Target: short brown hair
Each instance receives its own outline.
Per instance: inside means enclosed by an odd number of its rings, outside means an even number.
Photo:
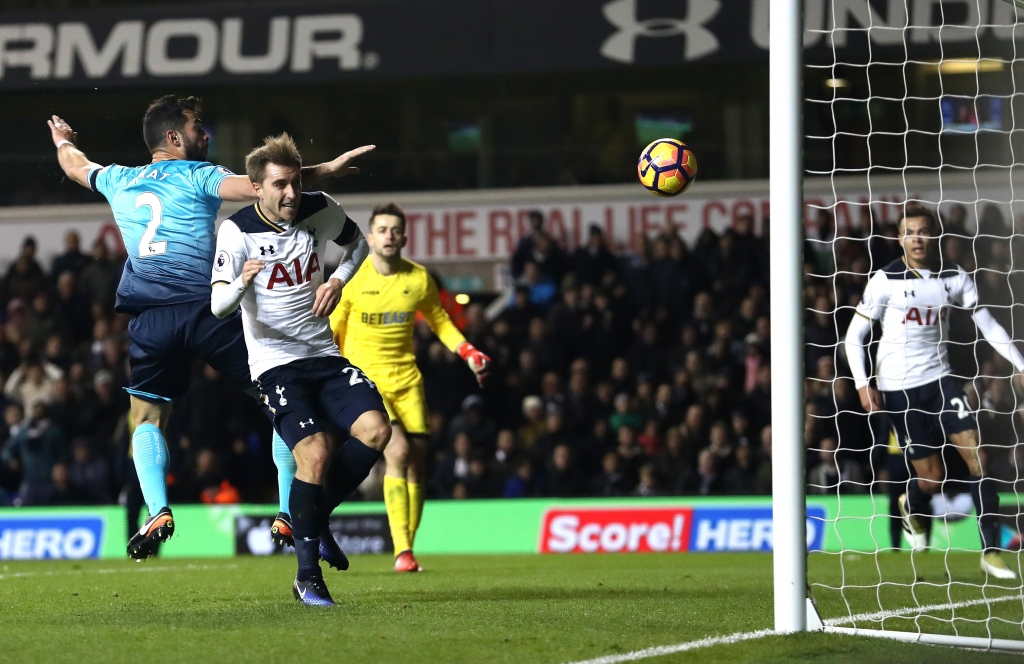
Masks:
[[[254,149],[246,156],[245,163],[246,174],[253,183],[261,183],[264,178],[267,165],[272,163],[281,166],[292,167],[301,170],[302,166],[302,158],[294,141],[290,135],[285,132],[277,136],[269,136],[264,139],[264,145]]]
[[[379,215],[392,215],[400,219],[402,223],[403,231],[406,227],[407,222],[404,211],[399,205],[393,202],[383,204],[379,204],[373,208],[370,216],[369,227],[372,228],[373,220]]]
[[[935,233],[939,233],[940,229],[939,222],[933,210],[918,203],[909,203],[904,207],[904,212],[898,224],[900,234],[906,233],[904,221],[909,218],[925,218],[928,222],[929,228]]]
[[[188,114],[198,115],[201,111],[202,105],[201,99],[193,96],[185,97],[178,97],[174,95],[166,95],[153,101],[147,109],[143,119],[143,128],[144,140],[150,151],[154,152],[166,143],[166,130],[173,130],[183,133]]]

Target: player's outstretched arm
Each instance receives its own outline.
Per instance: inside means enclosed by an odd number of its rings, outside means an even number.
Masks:
[[[338,177],[359,173],[360,169],[350,164],[356,158],[375,149],[375,145],[367,145],[347,152],[331,161],[311,166],[304,166],[301,171],[304,182],[308,183],[320,178],[329,176]],[[232,202],[248,202],[258,200],[252,183],[246,175],[229,175],[222,180],[218,194],[222,200]]]
[[[417,307],[432,330],[443,344],[461,358],[473,372],[480,386],[483,387],[488,377],[491,359],[487,355],[480,351],[464,337],[440,303],[437,287],[433,279],[427,275],[427,290],[423,299]]]
[[[1014,344],[1008,333],[987,309],[983,307],[978,307],[973,314],[972,318],[986,340],[1000,355],[1009,361],[1020,375],[1020,380],[1024,385],[1024,358]]]
[[[306,166],[302,168],[301,174],[304,182],[308,183],[323,177],[341,177],[360,173],[360,168],[351,165],[356,158],[375,149],[376,145],[365,145],[341,154],[333,160],[312,166]]]
[[[218,192],[219,198],[224,201],[235,202],[247,202],[256,201],[258,197],[252,182],[246,175],[227,175],[221,182]]]
[[[89,160],[83,152],[77,148],[77,135],[66,121],[54,115],[46,122],[51,130],[51,136],[56,147],[59,164],[68,178],[85,187],[91,188],[89,181],[89,174],[102,166]]]

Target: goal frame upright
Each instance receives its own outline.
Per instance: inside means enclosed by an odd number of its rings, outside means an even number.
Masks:
[[[771,377],[773,548],[774,624],[776,632],[787,633],[807,630],[806,518],[804,475],[803,424],[804,417],[802,295],[803,204],[802,41],[803,13],[801,0],[773,0],[770,4],[769,97],[770,127],[770,199],[771,211],[770,250],[770,307],[772,315]]]

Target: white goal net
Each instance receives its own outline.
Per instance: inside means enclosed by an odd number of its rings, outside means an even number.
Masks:
[[[1024,35],[1024,11],[1002,0],[805,0],[803,107],[807,239],[803,280],[807,498],[810,551],[807,572],[810,594],[825,629],[974,646],[1024,649],[1024,602],[1019,528],[1024,527],[1018,490],[1024,477],[1024,388],[1001,328],[1015,341],[1024,337],[1024,49],[1018,52],[1017,39]],[[927,237],[932,227],[926,216],[900,226],[904,211],[917,205],[936,213],[935,240],[903,249],[899,236]],[[857,383],[857,362],[878,393],[875,414],[866,414]],[[844,343],[851,328],[861,330],[860,355]],[[977,455],[970,449],[973,439],[981,444]]]

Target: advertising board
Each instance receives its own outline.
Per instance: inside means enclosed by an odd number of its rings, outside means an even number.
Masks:
[[[445,3],[399,0],[386,3],[322,1],[317,3],[281,2],[176,7],[171,3],[56,11],[6,11],[0,15],[0,89],[106,88],[174,83],[225,84],[305,83],[364,78],[598,70],[629,67],[768,60],[768,0],[690,0],[685,3],[651,3],[638,0],[522,0],[514,4],[495,0],[449,0]],[[872,49],[873,58],[899,59],[962,55],[989,57],[1012,51],[1015,10],[1009,3],[949,0],[950,11],[935,11],[936,1],[873,0],[870,7],[844,0],[806,0],[804,13],[806,58],[820,61]]]
[[[349,555],[393,553],[393,545],[386,516],[382,513],[365,513],[363,514],[339,514],[331,516],[329,520],[331,532],[342,549]],[[290,547],[279,546],[273,542],[270,531],[276,513],[268,512],[262,515],[240,514],[235,519],[235,552],[240,555],[264,555],[291,554],[295,550]]]
[[[689,497],[588,499],[529,499],[428,501],[415,543],[418,554],[536,554],[647,553],[686,554],[724,552],[769,552],[773,549],[770,496],[714,498]],[[0,508],[0,559],[124,558],[128,522],[123,507]],[[269,540],[269,526],[278,507],[271,505],[175,505],[176,535],[161,547],[160,556],[171,558],[224,557],[281,553]],[[833,552],[844,550],[870,553],[889,546],[888,496],[815,496],[807,500],[807,550]],[[340,506],[331,517],[332,532],[346,551],[350,553],[390,553],[393,549],[383,503],[353,503]],[[980,542],[974,517],[952,522],[934,522],[932,550],[980,550]],[[1017,505],[1014,495],[1003,495],[1003,505]]]
[[[98,516],[68,514],[67,515],[30,517],[10,516],[0,516],[0,560],[49,559],[76,559],[99,558],[104,532],[104,519]]]

